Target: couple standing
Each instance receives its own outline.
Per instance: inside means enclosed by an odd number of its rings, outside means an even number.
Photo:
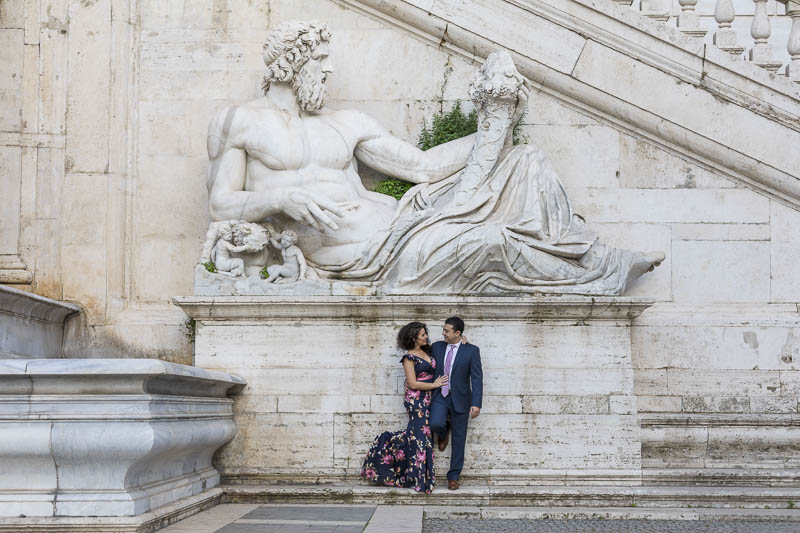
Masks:
[[[482,371],[479,348],[466,342],[463,320],[457,316],[446,319],[442,333],[444,340],[430,344],[426,324],[414,321],[401,328],[397,338],[398,347],[406,351],[401,360],[406,378],[404,402],[409,418],[408,428],[399,432],[384,432],[377,437],[368,452],[360,475],[371,482],[390,486],[412,488],[417,491],[431,492],[435,481],[433,459],[433,433],[437,434],[439,451],[444,451],[452,433],[452,447],[450,469],[447,474],[449,490],[459,489],[458,482],[463,465],[466,434],[469,419],[479,416],[482,403]]]

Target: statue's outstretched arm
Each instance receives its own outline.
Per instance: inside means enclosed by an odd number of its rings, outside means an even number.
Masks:
[[[427,151],[422,150],[390,134],[373,119],[365,115],[361,123],[366,123],[371,130],[371,134],[356,145],[355,155],[358,159],[369,166],[388,175],[415,183],[434,182],[445,178],[464,167],[474,144],[474,134],[442,144]]]

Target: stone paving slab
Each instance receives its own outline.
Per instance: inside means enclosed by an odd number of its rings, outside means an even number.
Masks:
[[[375,506],[326,505],[313,506],[303,505],[298,506],[276,505],[262,505],[242,517],[243,520],[299,520],[356,522],[365,523],[369,521],[375,510]]]
[[[363,533],[421,533],[423,522],[423,506],[378,506],[367,527]]]
[[[362,533],[373,515],[376,506],[362,505],[295,505],[273,504],[259,505],[225,504],[196,515],[180,523],[161,530],[164,533],[343,533]],[[416,532],[421,532],[422,513],[420,509]]]

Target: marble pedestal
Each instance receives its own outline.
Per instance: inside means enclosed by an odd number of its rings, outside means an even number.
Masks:
[[[421,296],[370,297],[340,296],[194,296],[173,299],[197,322],[195,353],[197,367],[241,374],[249,385],[235,403],[235,420],[240,432],[220,454],[219,465],[224,479],[232,483],[279,481],[334,481],[357,476],[366,450],[379,431],[402,429],[407,422],[401,395],[404,379],[394,338],[400,326],[415,319],[428,323],[432,339],[439,339],[445,318],[456,314],[464,318],[469,341],[481,347],[484,372],[483,414],[470,423],[463,477],[499,484],[637,484],[641,482],[641,441],[633,383],[630,324],[651,302],[626,298],[593,298],[575,297],[529,298]],[[437,472],[446,472],[450,451],[436,455]]]
[[[0,517],[136,516],[203,492],[219,484],[219,475],[212,464],[212,457],[217,449],[232,438],[236,430],[232,417],[232,401],[227,395],[241,389],[245,383],[240,377],[151,359],[35,359],[31,360],[0,360]]]

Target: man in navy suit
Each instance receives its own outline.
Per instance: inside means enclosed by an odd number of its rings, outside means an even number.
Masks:
[[[458,480],[463,467],[466,433],[469,419],[479,416],[482,403],[482,371],[479,347],[462,342],[462,335],[465,326],[463,320],[457,316],[446,319],[443,329],[444,341],[433,342],[432,351],[436,364],[436,376],[448,375],[449,381],[434,392],[429,423],[432,431],[439,436],[439,451],[445,451],[449,439],[447,421],[449,417],[452,436],[452,448],[450,468],[447,474],[448,489],[455,490],[459,488]]]

